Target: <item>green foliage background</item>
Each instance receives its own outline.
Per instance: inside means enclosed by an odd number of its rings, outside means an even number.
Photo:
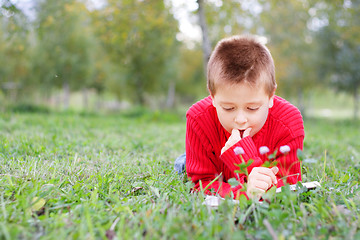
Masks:
[[[84,107],[87,107],[87,92],[92,91],[102,100],[109,98],[133,104],[161,108],[191,103],[207,94],[201,55],[201,42],[180,38],[179,21],[175,16],[176,11],[186,11],[195,26],[197,23],[197,10],[190,13],[185,4],[175,8],[172,1],[152,0],[142,1],[138,0],[104,1],[100,8],[92,8],[90,0],[69,0],[59,1],[37,0],[31,1],[33,9],[27,10],[21,7],[21,1],[1,0],[0,5],[0,96],[4,103],[17,103],[22,102],[48,105],[52,102],[56,101],[58,106],[62,101],[65,109],[69,107],[66,101],[71,93],[82,91],[84,95]],[[360,79],[357,69],[359,64],[360,20],[358,13],[360,4],[358,0],[334,1],[293,0],[289,1],[264,1],[260,0],[244,1],[209,1],[205,2],[205,13],[212,45],[224,37],[236,34],[250,33],[260,35],[266,38],[276,63],[278,87],[278,95],[294,98],[297,105],[305,115],[305,108],[312,104],[306,101],[315,89],[328,89],[348,92],[353,99],[354,116],[358,116]],[[62,90],[66,96],[64,101],[56,100]],[[96,104],[96,110],[101,109],[100,104]]]

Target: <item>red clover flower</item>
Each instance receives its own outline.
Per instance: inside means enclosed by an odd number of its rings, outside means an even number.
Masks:
[[[290,152],[290,147],[288,145],[284,145],[280,147],[279,150],[281,153],[286,154]]]
[[[267,146],[263,146],[259,148],[259,151],[261,155],[263,155],[269,152],[270,150]]]
[[[237,155],[241,155],[245,153],[244,149],[241,147],[235,147],[234,149],[234,153]]]

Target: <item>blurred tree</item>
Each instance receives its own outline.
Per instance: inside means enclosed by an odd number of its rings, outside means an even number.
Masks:
[[[272,0],[270,1],[261,1],[262,11],[257,25],[261,26],[260,30],[269,40],[268,46],[272,53],[275,62],[277,79],[279,88],[279,93],[284,95],[288,98],[292,96],[297,96],[297,105],[304,116],[305,114],[305,101],[304,94],[318,84],[315,66],[315,51],[316,45],[313,39],[313,34],[308,23],[310,19],[309,10],[311,6],[309,2],[305,0],[294,0],[284,1]]]
[[[225,36],[248,33],[255,34],[265,37],[264,39],[272,53],[276,66],[279,89],[278,93],[288,96],[297,96],[299,107],[304,115],[305,113],[304,92],[312,88],[317,84],[314,63],[315,59],[313,53],[316,46],[313,41],[312,32],[308,27],[309,11],[310,5],[307,0],[293,0],[285,1],[271,0],[267,1],[263,0],[246,1],[242,2],[231,0],[229,1],[208,1],[206,12],[208,13],[207,18],[209,29],[209,34],[213,44]]]
[[[31,85],[28,81],[29,75],[30,51],[28,47],[29,43],[29,25],[27,24],[27,20],[24,14],[9,1],[1,2],[0,9],[0,83],[0,87],[10,99],[10,100],[15,101],[25,95]]]
[[[148,1],[134,0],[109,0],[106,7],[97,11],[97,21],[99,26],[98,33],[117,68],[117,77],[113,85],[112,91],[119,96],[126,96],[137,103],[142,105],[146,103],[145,98],[146,94],[153,93],[163,93],[174,85],[173,83],[176,79],[176,67],[169,67],[167,63],[172,62],[172,58],[176,58],[178,46],[176,39],[177,27],[177,23],[170,13],[169,8],[163,1],[157,0]]]
[[[100,93],[110,91],[119,97],[129,99],[140,104],[145,104],[149,96],[161,97],[165,106],[173,107],[175,99],[175,90],[185,99],[193,100],[206,94],[206,88],[202,65],[207,59],[201,61],[201,45],[197,43],[190,47],[177,41],[178,25],[170,11],[169,1],[155,0],[107,0],[102,8],[88,9],[87,0],[33,0],[36,6],[35,21],[30,21],[8,0],[0,1],[0,85],[12,90],[13,96],[27,96],[40,90],[46,94],[51,94],[53,89],[68,89],[67,92],[81,90],[85,93],[88,88],[96,89]],[[354,116],[359,115],[359,78],[357,68],[359,61],[359,0],[296,0],[282,1],[276,0],[230,1],[206,0],[192,0],[199,4],[199,10],[195,11],[193,17],[203,11],[202,23],[208,30],[207,45],[215,45],[221,38],[235,34],[250,33],[265,36],[275,61],[279,89],[279,93],[288,96],[298,96],[298,106],[303,111],[303,100],[308,90],[319,84],[325,83],[353,94],[354,98]],[[88,99],[84,93],[84,103]]]
[[[254,16],[249,13],[248,11],[244,11],[242,4],[238,1],[234,0],[224,1],[209,1],[197,0],[199,7],[197,12],[199,20],[199,23],[202,29],[203,37],[203,41],[202,45],[204,57],[206,64],[211,53],[212,49],[219,40],[223,38],[228,36],[241,34],[245,32],[251,32],[253,26],[249,23],[253,21]],[[206,17],[203,20],[203,14]]]
[[[209,36],[212,47],[221,39],[225,37],[247,33],[256,33],[256,28],[253,24],[254,20],[256,16],[252,9],[253,7],[248,5],[253,1],[248,1],[244,2],[235,0],[231,0],[227,1],[207,1],[206,8],[206,21],[208,25],[209,31]]]
[[[193,49],[190,49],[183,46],[180,51],[179,57],[180,57],[178,65],[179,71],[178,77],[181,81],[177,85],[177,91],[182,97],[183,101],[192,103],[208,94],[206,86],[206,82],[204,78],[202,65],[203,63],[203,53],[200,46]]]
[[[37,23],[36,30],[38,34],[38,40],[36,48],[36,58],[34,62],[34,72],[38,73],[39,82],[45,91],[49,92],[49,89],[63,87],[64,91],[64,107],[67,108],[69,103],[69,96],[70,90],[78,90],[90,87],[96,84],[91,80],[97,80],[94,77],[94,71],[96,68],[96,42],[92,33],[91,26],[91,20],[87,9],[84,3],[75,0],[53,1],[38,0],[37,5]]]
[[[204,70],[205,76],[207,73],[207,64],[211,54],[212,48],[211,43],[209,38],[208,29],[205,13],[205,11],[204,0],[197,0],[198,6],[198,11],[199,24],[201,28],[202,32],[202,42],[203,56],[203,60]]]
[[[314,17],[315,20],[322,23],[317,32],[317,40],[319,43],[319,48],[318,71],[320,78],[329,79],[328,84],[338,90],[345,91],[353,95],[354,103],[354,117],[356,120],[359,116],[360,94],[360,74],[358,68],[360,64],[360,1],[322,1],[317,3],[314,9],[315,12]]]
[[[187,89],[188,93],[182,93],[189,98],[189,93],[193,94],[193,96],[197,98],[206,94],[206,68],[212,49],[219,40],[225,37],[250,31],[253,26],[249,24],[254,16],[250,13],[243,10],[240,2],[235,0],[223,1],[209,1],[197,0],[198,8],[194,13],[197,16],[198,22],[202,30],[202,41],[201,45],[195,45],[195,49],[182,49],[182,58],[185,63],[191,62],[192,66],[184,65],[182,63],[182,70],[187,69],[187,71],[182,71],[181,75],[187,75],[186,82],[190,82],[193,87],[192,89]],[[200,59],[198,59],[199,48],[202,48],[203,58],[202,62],[204,66],[205,74],[197,69]],[[182,91],[181,86],[178,90]]]

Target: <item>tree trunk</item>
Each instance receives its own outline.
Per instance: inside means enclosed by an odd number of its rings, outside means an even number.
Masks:
[[[136,80],[135,81],[136,90],[135,88],[136,96],[137,100],[136,98],[137,103],[141,105],[142,106],[146,105],[145,104],[144,89],[143,84],[141,80],[141,77],[137,76],[135,76]]]
[[[206,21],[204,6],[204,1],[202,0],[197,0],[197,2],[199,6],[198,13],[199,21],[202,32],[202,36],[203,42],[202,46],[203,52],[203,57],[204,61],[203,62],[205,76],[207,73],[207,64],[210,57],[211,51],[211,44],[209,39],[208,30],[207,24]]]
[[[96,101],[95,106],[95,112],[98,112],[103,108],[102,103],[102,94],[99,92],[98,92]]]
[[[169,109],[174,107],[175,99],[175,83],[176,82],[172,81],[169,83],[168,92],[166,103],[166,108],[168,108]]]
[[[55,93],[54,98],[54,107],[58,110],[60,110],[61,104],[61,96],[59,92],[59,94]]]
[[[358,119],[359,111],[360,99],[359,88],[360,87],[356,86],[354,88],[354,120],[357,120]]]
[[[83,108],[84,110],[88,110],[88,92],[87,88],[83,88],[82,90],[83,96]]]
[[[68,81],[64,82],[63,87],[63,98],[64,108],[66,111],[69,107],[70,90],[70,88],[68,82],[66,82]]]
[[[46,103],[47,106],[51,106],[52,104],[51,98],[52,94],[52,91],[50,90],[46,91],[40,90],[40,100],[42,103]]]

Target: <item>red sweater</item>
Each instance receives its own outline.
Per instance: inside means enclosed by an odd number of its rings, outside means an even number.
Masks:
[[[241,183],[245,183],[247,180],[245,174],[236,174],[234,171],[240,168],[234,164],[239,164],[242,162],[241,157],[247,162],[251,158],[253,162],[247,169],[249,174],[254,167],[258,167],[268,160],[267,155],[277,152],[275,160],[279,169],[277,176],[278,182],[277,187],[284,185],[283,180],[287,179],[287,183],[293,184],[301,180],[301,172],[300,163],[297,157],[297,149],[303,149],[304,130],[302,117],[298,109],[282,98],[275,96],[273,107],[269,109],[269,113],[266,121],[261,130],[252,137],[245,137],[221,155],[221,151],[230,135],[222,126],[218,119],[215,107],[212,104],[210,96],[194,104],[187,112],[186,149],[186,170],[187,174],[195,184],[195,189],[200,190],[200,179],[203,189],[220,174],[222,174],[220,178],[209,186],[208,190],[213,189],[223,197],[233,192],[235,197],[238,193],[245,194],[241,189],[241,185],[237,187],[233,188],[226,182],[231,178],[235,178]],[[291,149],[289,153],[283,155],[278,149],[287,144]],[[258,152],[261,146],[267,146],[270,150],[269,154],[262,155]],[[234,147],[242,147],[246,153],[240,156],[234,153]]]

